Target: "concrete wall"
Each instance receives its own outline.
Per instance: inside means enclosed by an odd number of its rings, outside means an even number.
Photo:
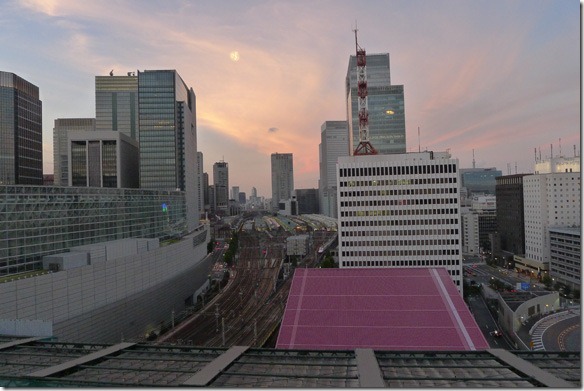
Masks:
[[[119,341],[122,335],[135,338],[149,323],[159,323],[165,314],[169,317],[172,310],[179,311],[184,308],[185,302],[207,280],[208,270],[205,266],[206,244],[210,236],[207,227],[186,237],[179,243],[154,249],[148,252],[93,264],[83,267],[0,284],[0,320],[44,320],[53,322],[54,336],[64,340],[77,340],[108,343]],[[199,235],[205,236],[205,240],[193,240]]]

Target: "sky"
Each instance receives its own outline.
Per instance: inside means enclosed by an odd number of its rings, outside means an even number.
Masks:
[[[55,118],[95,117],[95,76],[150,69],[175,69],[197,96],[197,150],[204,153],[204,168],[212,180],[212,164],[219,161],[228,162],[230,186],[237,186],[249,196],[253,185],[260,196],[271,197],[271,153],[293,153],[295,188],[318,188],[320,128],[325,121],[346,120],[345,81],[349,57],[355,54],[354,28],[357,24],[359,44],[369,53],[390,53],[391,83],[404,86],[407,150],[449,151],[463,169],[472,167],[474,149],[476,167],[495,167],[505,174],[534,172],[535,150],[544,158],[560,154],[574,157],[574,144],[580,154],[580,48],[580,4],[578,0],[294,0],[241,0],[91,1],[64,0],[1,0],[0,23],[0,70],[14,73],[39,87],[43,108],[43,156],[45,173],[53,173],[53,130]]]

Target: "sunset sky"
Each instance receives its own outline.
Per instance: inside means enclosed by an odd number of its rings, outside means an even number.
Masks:
[[[477,167],[495,167],[507,174],[508,163],[512,172],[533,172],[535,147],[547,158],[552,144],[554,155],[561,154],[572,157],[575,143],[580,153],[580,3],[576,0],[402,0],[346,1],[342,0],[256,1],[226,0],[154,1],[3,0],[0,15],[0,70],[15,73],[39,87],[43,108],[44,172],[53,173],[52,129],[56,118],[95,117],[95,76],[149,69],[176,69],[197,96],[198,150],[203,152],[205,169],[212,181],[212,163],[223,160],[229,164],[230,186],[237,186],[249,196],[253,185],[261,196],[271,197],[270,154],[293,153],[295,188],[318,188],[320,128],[325,120],[346,120],[344,89],[349,56],[355,53],[353,28],[357,22],[360,44],[369,54],[389,52],[392,84],[404,85],[407,151],[418,151],[418,125],[421,148],[442,151],[448,149],[464,169],[472,166],[473,148]]]

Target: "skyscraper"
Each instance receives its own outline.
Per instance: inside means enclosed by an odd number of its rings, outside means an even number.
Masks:
[[[514,174],[516,175],[501,176],[496,178],[496,196],[497,202],[496,206],[497,212],[497,229],[500,236],[500,246],[502,250],[518,255],[525,255],[525,246],[523,184],[523,178],[528,174]]]
[[[111,131],[119,131],[136,140],[139,140],[138,102],[138,77],[129,72],[128,76],[95,76],[95,83],[96,115],[96,130]]]
[[[272,193],[272,205],[273,209],[277,209],[280,201],[284,200],[289,200],[291,197],[294,189],[293,170],[293,155],[290,153],[273,153],[271,157]]]
[[[42,103],[39,98],[39,88],[13,73],[0,71],[0,184],[43,185],[42,131]]]
[[[197,166],[196,170],[198,191],[198,203],[199,217],[203,219],[205,212],[205,194],[206,186],[208,186],[208,181],[205,185],[203,159],[203,152],[197,152]]]
[[[369,140],[379,154],[406,153],[405,121],[404,94],[403,85],[392,85],[390,77],[390,62],[388,53],[366,55],[366,63],[369,122]],[[356,56],[351,55],[346,76],[346,91],[347,113],[349,132],[349,148],[351,155],[359,142],[359,124],[357,86]]]
[[[445,267],[461,293],[462,291],[461,245],[458,168],[458,160],[451,158],[448,153],[421,152],[404,154],[349,156],[339,158],[338,169],[338,199],[339,263],[340,267]]]
[[[54,120],[53,139],[53,146],[54,184],[56,186],[68,186],[69,171],[68,154],[69,147],[67,135],[69,132],[76,131],[95,131],[95,118],[60,118]]]
[[[199,221],[197,182],[195,170],[197,157],[196,120],[196,100],[194,90],[188,87],[175,70],[147,70],[138,73],[139,136],[140,150],[140,188],[155,189],[180,190],[185,191],[189,231],[194,229]]]
[[[321,127],[321,143],[319,146],[319,166],[320,170],[319,189],[320,213],[330,217],[337,217],[337,187],[336,166],[339,156],[349,156],[348,126],[347,121],[325,121]]]
[[[139,151],[138,142],[121,132],[113,131],[96,131],[92,132],[82,131],[71,131],[67,135],[69,150],[69,173],[68,184],[72,186],[90,187],[139,188],[138,168],[139,164]]]
[[[227,214],[229,198],[229,186],[228,163],[224,162],[216,162],[213,166],[213,170],[214,202],[214,209],[216,214]]]

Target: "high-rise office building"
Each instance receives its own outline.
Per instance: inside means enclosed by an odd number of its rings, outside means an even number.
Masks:
[[[349,156],[349,145],[348,126],[347,121],[325,121],[321,127],[321,142],[319,146],[319,167],[320,171],[319,188],[320,213],[330,217],[337,218],[337,188],[336,167],[338,156]]]
[[[501,250],[517,255],[525,255],[524,216],[523,187],[523,178],[528,174],[517,174],[513,175],[501,176],[496,178],[496,197],[497,201],[496,208],[497,230],[499,234]]]
[[[155,189],[180,190],[185,191],[187,206],[188,225],[191,230],[197,226],[199,219],[197,181],[195,172],[197,156],[196,121],[196,99],[194,91],[186,85],[178,73],[174,70],[147,70],[138,73],[139,136],[140,152],[140,187],[146,189]]]
[[[232,186],[231,191],[231,195],[230,199],[237,201],[238,201],[239,193],[239,186]]]
[[[69,151],[69,145],[67,136],[69,132],[88,131],[95,131],[95,118],[60,118],[54,120],[53,139],[53,147],[54,181],[54,186],[68,186],[69,172]]]
[[[579,227],[581,223],[581,180],[579,172],[560,172],[556,173],[529,175],[523,177],[523,189],[525,228],[525,258],[543,264],[542,268],[546,269],[550,261],[550,244],[549,227]]]
[[[0,71],[0,185],[16,184],[43,185],[42,130],[42,103],[39,97],[39,88],[31,83],[13,73]]]
[[[293,157],[292,153],[273,153],[271,156],[272,196],[272,205],[273,209],[278,209],[279,202],[291,199],[294,188],[293,169]]]
[[[388,53],[366,55],[367,95],[369,117],[369,141],[380,154],[406,153],[405,115],[404,98],[404,85],[392,85],[390,77],[390,62]],[[356,56],[350,55],[346,81],[346,92],[347,114],[349,133],[349,150],[351,155],[359,142],[359,123],[357,85]]]
[[[458,161],[446,153],[421,152],[417,153],[382,155],[370,155],[339,157],[338,170],[338,199],[339,267],[445,267],[458,288],[462,292],[461,248]]]
[[[496,187],[496,178],[502,175],[501,171],[494,168],[470,168],[464,169],[460,169],[461,184],[468,192],[468,199],[472,198],[472,194],[482,193],[495,195]]]
[[[319,200],[318,196],[319,194],[318,189],[295,189],[294,192],[296,199],[298,209],[297,210],[297,214],[319,214]]]
[[[199,218],[203,218],[205,214],[205,192],[207,184],[204,183],[204,179],[203,152],[197,152],[197,165],[196,172],[197,178],[198,198],[198,202]]]
[[[95,83],[96,115],[96,130],[105,131],[119,131],[136,140],[139,140],[139,126],[138,107],[139,103],[138,94],[138,77],[132,71],[126,76],[95,76]]]
[[[213,166],[214,202],[214,209],[216,214],[227,214],[229,203],[229,184],[228,163],[224,162],[216,162]]]
[[[114,131],[70,131],[67,135],[69,150],[69,155],[68,167],[70,167],[68,181],[68,186],[88,187],[139,188],[139,149],[137,141],[120,132]]]

